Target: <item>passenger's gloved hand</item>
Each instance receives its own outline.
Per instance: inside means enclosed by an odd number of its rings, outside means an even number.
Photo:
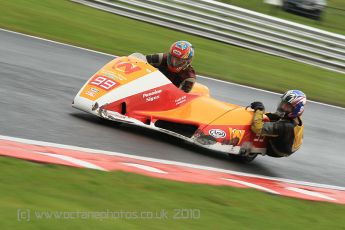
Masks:
[[[262,102],[256,101],[250,104],[252,105],[250,106],[254,111],[259,110],[263,110],[261,111],[265,110],[265,108]]]

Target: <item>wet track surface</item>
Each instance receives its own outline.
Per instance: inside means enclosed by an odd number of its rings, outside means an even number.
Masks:
[[[162,159],[172,160],[270,176],[342,186],[345,186],[345,110],[313,103],[308,104],[304,115],[305,131],[304,145],[301,150],[289,158],[277,159],[259,156],[252,164],[243,164],[232,161],[225,156],[191,146],[171,137],[136,127],[120,126],[114,123],[101,121],[97,118],[72,108],[71,103],[75,95],[89,77],[112,58],[105,55],[23,36],[0,30],[0,113],[0,134],[4,135],[85,147],[119,152]],[[269,111],[274,109],[278,99],[277,95],[265,92],[200,78],[197,80],[210,88],[212,96],[225,101],[242,105],[246,105],[255,100],[262,100]]]

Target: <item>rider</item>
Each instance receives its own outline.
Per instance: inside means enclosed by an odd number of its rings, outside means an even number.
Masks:
[[[290,155],[299,149],[302,143],[304,127],[301,118],[301,116],[304,111],[304,107],[306,103],[306,96],[302,91],[296,90],[290,90],[281,95],[281,100],[275,113],[264,113],[265,108],[262,102],[255,102],[251,103],[251,108],[255,111],[253,121],[251,126],[251,130],[258,135],[270,137],[268,142],[267,155],[274,157],[285,157]],[[269,122],[264,122],[265,118],[269,118]]]
[[[181,89],[187,93],[191,91],[196,80],[196,75],[195,71],[191,65],[193,59],[194,53],[194,49],[191,43],[184,41],[177,41],[171,45],[170,49],[168,53],[159,53],[150,55],[146,55],[147,62],[160,70],[159,71],[169,78],[170,81],[177,87]]]

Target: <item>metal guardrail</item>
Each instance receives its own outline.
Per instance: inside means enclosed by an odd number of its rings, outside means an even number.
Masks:
[[[345,73],[345,36],[332,33],[284,20],[262,14],[234,6],[210,0],[102,0],[71,0],[76,2],[117,14],[175,29],[227,43],[287,58],[343,73]]]

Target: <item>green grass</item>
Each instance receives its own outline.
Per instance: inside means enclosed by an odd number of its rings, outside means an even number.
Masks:
[[[345,223],[345,206],[328,203],[314,202],[271,195],[250,189],[243,189],[221,186],[213,186],[176,182],[152,178],[134,174],[121,172],[105,172],[51,165],[37,164],[16,159],[0,157],[0,164],[1,171],[0,178],[0,221],[1,229],[27,229],[135,229],[234,229],[238,230],[247,229],[295,229],[333,229],[344,229]],[[35,216],[35,211],[70,212],[121,212],[159,212],[163,210],[167,211],[167,218],[161,219],[111,219],[104,215],[100,219],[83,217],[72,219],[55,218],[47,219],[40,219]],[[174,219],[175,209],[183,209],[200,209],[200,218],[180,219]],[[25,219],[18,220],[18,209],[24,210],[31,209],[30,222]]]
[[[328,0],[328,6],[333,8],[326,8],[326,10],[321,21],[318,21],[301,16],[289,13],[282,10],[281,8],[273,7],[271,5],[265,4],[263,0],[219,0],[221,1],[230,4],[248,9],[281,18],[304,24],[315,27],[332,32],[341,34],[345,34],[345,0]],[[334,8],[339,8],[337,9],[332,9]]]
[[[2,10],[0,16],[0,27],[18,31],[89,48],[118,55],[126,55],[133,52],[151,53],[165,51],[174,40],[185,39],[190,40],[196,48],[196,56],[194,65],[198,73],[230,81],[262,88],[282,93],[288,89],[297,88],[305,91],[310,99],[345,106],[345,75],[289,60],[217,42],[134,20],[108,13],[70,2],[66,0],[14,0],[10,1],[0,0],[0,6]]]

